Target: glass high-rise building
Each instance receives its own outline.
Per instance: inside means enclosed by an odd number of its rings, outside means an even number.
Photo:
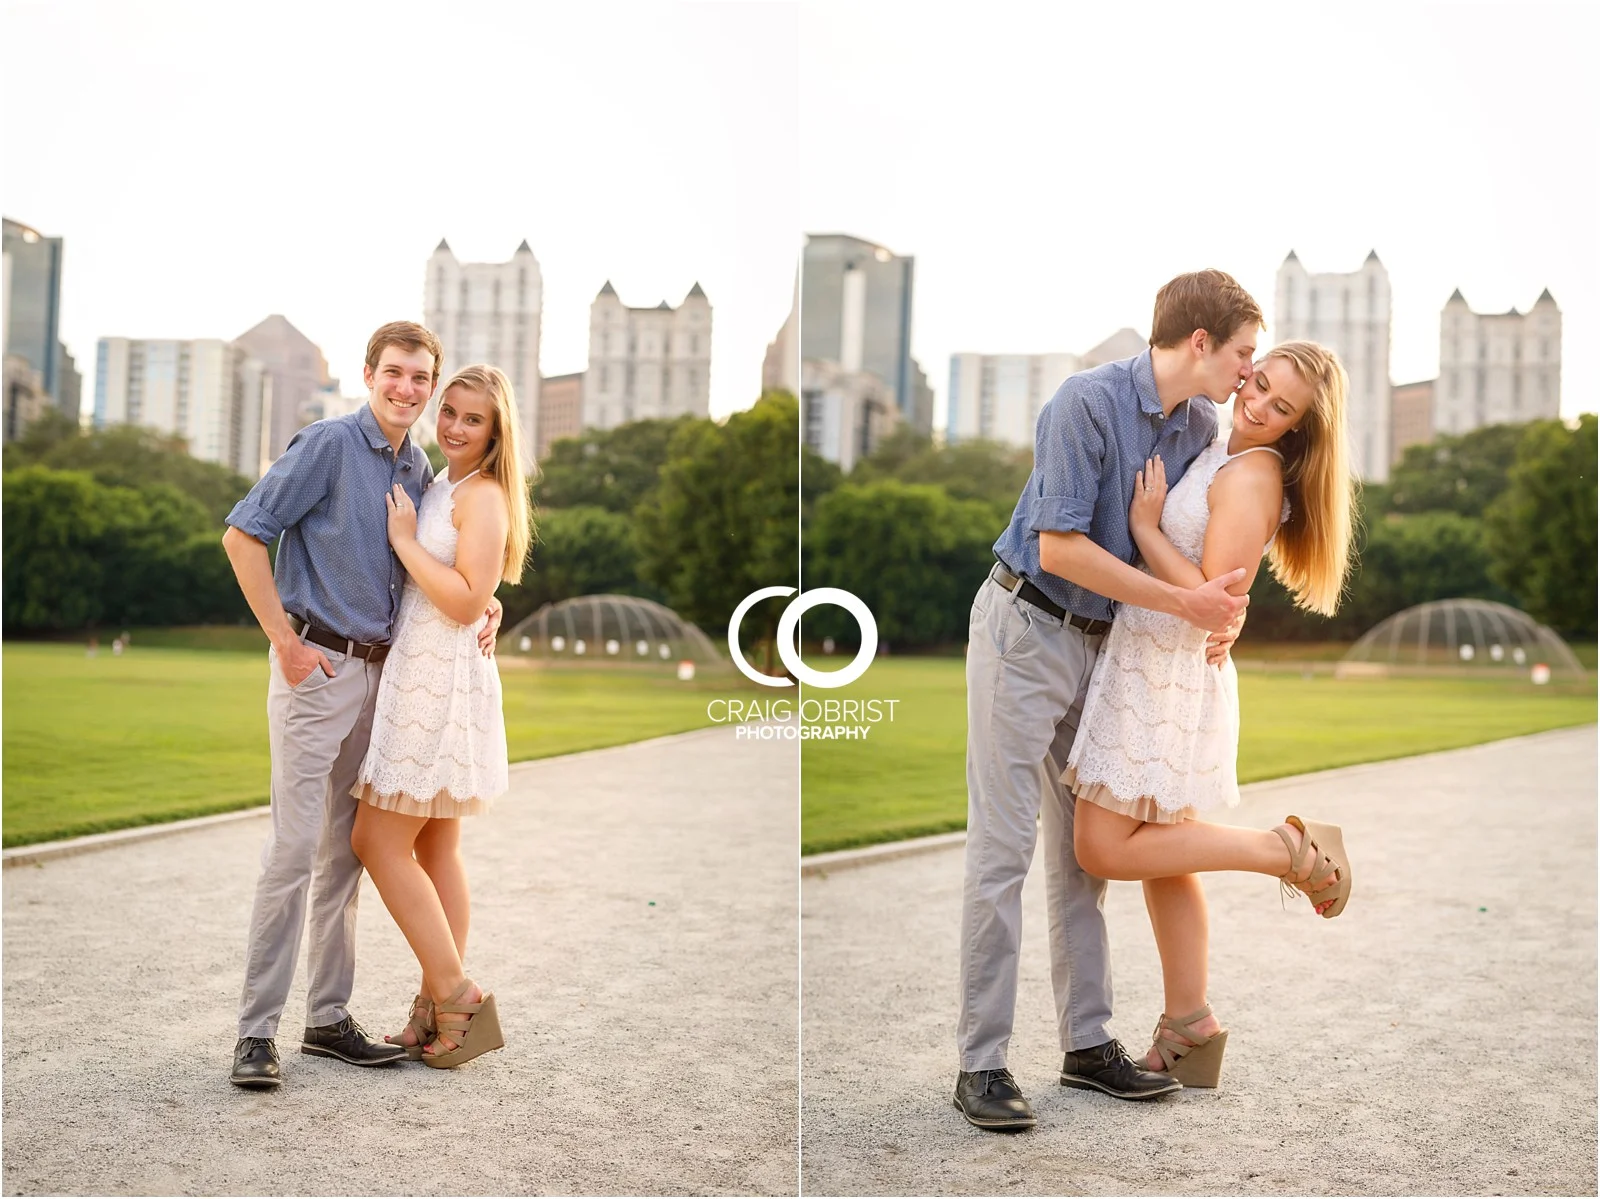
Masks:
[[[846,373],[868,372],[881,380],[888,388],[903,419],[925,433],[931,431],[932,395],[911,357],[911,334],[914,279],[914,257],[896,255],[883,246],[846,234],[809,234],[804,252],[801,289],[802,358],[835,363]]]
[[[5,303],[4,354],[20,356],[40,377],[43,389],[57,406],[73,418],[77,418],[79,382],[61,341],[59,327],[64,245],[61,237],[46,237],[37,230],[9,218],[3,218],[3,240]]]

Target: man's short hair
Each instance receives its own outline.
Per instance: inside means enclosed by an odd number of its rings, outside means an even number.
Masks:
[[[375,332],[369,341],[364,364],[375,372],[385,347],[396,346],[408,352],[427,350],[433,356],[433,380],[436,384],[440,376],[443,359],[442,346],[437,336],[424,326],[412,321],[396,321],[384,325]]]
[[[1204,329],[1218,344],[1225,343],[1244,327],[1265,328],[1264,317],[1258,304],[1233,277],[1215,268],[1179,275],[1160,289],[1155,300],[1150,346],[1161,348],[1172,348],[1184,342],[1198,329]]]

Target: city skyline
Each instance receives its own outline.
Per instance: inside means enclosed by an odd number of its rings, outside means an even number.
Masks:
[[[1155,291],[1175,274],[1214,265],[1236,276],[1267,312],[1269,345],[1276,272],[1291,249],[1312,273],[1355,272],[1374,249],[1389,272],[1394,307],[1390,368],[1396,385],[1433,377],[1438,367],[1440,309],[1458,287],[1477,311],[1527,310],[1547,288],[1565,313],[1561,415],[1600,409],[1600,369],[1589,363],[1575,331],[1600,325],[1600,250],[1591,213],[1600,207],[1592,158],[1574,151],[1595,98],[1576,9],[1539,6],[1402,6],[1353,12],[1246,5],[1223,22],[1193,22],[1175,10],[998,8],[973,27],[937,22],[900,3],[858,9],[828,1],[807,4],[801,25],[802,161],[826,161],[829,169],[802,171],[802,220],[807,231],[844,231],[918,260],[912,348],[939,393],[934,409],[943,425],[951,354],[1054,353],[1096,343],[1123,325],[1148,333]],[[913,204],[903,183],[866,186],[867,180],[916,181]]]
[[[14,55],[2,91],[11,110],[31,113],[9,131],[4,213],[66,243],[61,329],[67,347],[87,369],[98,339],[232,339],[272,314],[282,314],[321,348],[345,392],[359,391],[366,338],[386,320],[424,318],[424,263],[443,237],[465,262],[504,262],[526,239],[544,274],[542,375],[585,369],[591,300],[606,279],[639,302],[677,301],[698,281],[718,306],[718,330],[710,380],[713,417],[748,407],[758,395],[764,351],[790,308],[799,223],[788,179],[795,167],[796,61],[767,51],[794,41],[796,6],[724,4],[471,8],[445,17],[418,4],[388,6],[380,23],[362,11],[288,4],[309,19],[259,23],[240,10],[173,2],[152,13],[99,2],[71,7],[14,3],[6,16],[10,44],[71,45],[76,66],[95,80],[94,89],[61,92],[53,55]],[[177,172],[152,141],[215,146],[203,172]],[[394,115],[383,94],[394,76],[417,102]],[[450,63],[471,74],[470,89],[450,85]]]

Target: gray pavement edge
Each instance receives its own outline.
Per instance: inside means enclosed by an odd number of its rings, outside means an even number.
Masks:
[[[260,804],[252,807],[200,817],[156,823],[77,837],[8,848],[0,852],[0,868],[29,865],[170,836],[190,831],[264,817],[270,812],[270,804]],[[576,761],[589,756],[638,747],[646,747],[707,736],[719,731],[720,725],[616,745],[512,763],[510,769],[513,778],[520,771],[551,760]]]
[[[948,833],[912,838],[802,856],[801,873],[803,877],[821,876],[835,871],[860,867],[964,844],[967,833],[962,830]],[[1337,781],[1343,778],[1360,776],[1402,760],[1421,761],[1475,747],[1469,745],[1415,755],[1358,763],[1326,770],[1256,781],[1240,787],[1241,798],[1246,798],[1267,790],[1319,781]],[[1585,726],[1577,725],[1477,743],[1481,745],[1513,744],[1519,742],[1535,742]]]

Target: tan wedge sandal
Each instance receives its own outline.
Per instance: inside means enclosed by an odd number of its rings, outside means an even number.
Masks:
[[[432,999],[419,993],[414,998],[406,1029],[400,1033],[384,1038],[388,1043],[402,1046],[406,1052],[406,1059],[415,1061],[423,1059],[423,1046],[436,1038],[435,1011]],[[415,1040],[415,1044],[406,1044],[403,1040],[405,1030],[411,1031]]]
[[[1320,914],[1329,920],[1343,912],[1351,892],[1352,876],[1340,829],[1337,825],[1307,821],[1290,814],[1284,823],[1299,830],[1302,835],[1298,848],[1283,824],[1274,828],[1289,849],[1291,865],[1280,881],[1286,895],[1298,891],[1308,897],[1314,905],[1329,904]],[[1337,880],[1330,886],[1316,889],[1331,876]]]
[[[1180,1020],[1162,1014],[1153,1035],[1153,1045],[1164,1063],[1164,1070],[1187,1088],[1214,1088],[1218,1086],[1228,1032],[1225,1028],[1206,1037],[1194,1031],[1193,1025],[1212,1014],[1212,1007],[1208,1004]]]
[[[465,1019],[437,1019],[436,1038],[420,1058],[427,1066],[444,1069],[456,1067],[484,1053],[503,1048],[504,1042],[493,994],[485,991],[478,1003],[464,1003],[464,997],[475,984],[468,978],[446,1002],[436,1005],[436,1012],[454,1016],[465,1015]],[[440,1035],[456,1047],[444,1050]]]

